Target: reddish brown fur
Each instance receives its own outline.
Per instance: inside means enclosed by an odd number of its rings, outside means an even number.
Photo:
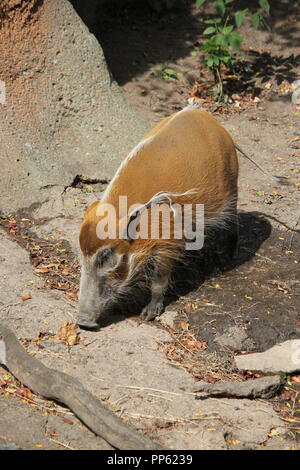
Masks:
[[[197,193],[176,198],[177,203],[193,203],[204,204],[206,219],[217,217],[226,202],[235,197],[237,193],[238,164],[234,145],[229,133],[209,114],[200,110],[184,110],[174,115],[166,118],[154,127],[143,139],[154,136],[153,140],[145,145],[137,154],[127,161],[118,172],[101,202],[95,202],[87,209],[80,232],[80,244],[83,255],[89,257],[97,252],[99,248],[106,245],[117,246],[117,250],[121,253],[135,252],[136,259],[141,261],[151,252],[156,249],[165,253],[165,259],[174,256],[174,248],[182,245],[181,240],[135,240],[130,244],[125,240],[102,240],[97,237],[96,228],[100,219],[96,214],[99,204],[106,202],[118,207],[118,197],[125,194],[128,198],[128,207],[133,204],[142,204],[148,202],[152,196],[160,191],[167,191],[173,193],[181,193],[196,188]],[[123,221],[119,220],[120,228],[124,229]]]

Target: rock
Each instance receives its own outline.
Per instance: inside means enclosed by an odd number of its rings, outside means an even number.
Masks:
[[[297,106],[297,107],[300,106],[300,88],[299,88],[293,92],[292,95],[291,99],[293,104]]]
[[[1,211],[7,211],[27,207],[34,203],[49,200],[49,191],[56,189],[58,196],[80,175],[102,181],[110,180],[124,155],[137,143],[148,128],[126,103],[116,83],[109,73],[101,46],[67,0],[7,0],[1,4],[0,53],[1,81],[0,86],[0,125],[1,143],[0,164],[3,183],[0,188]],[[51,198],[56,198],[51,191]]]
[[[246,381],[244,382],[231,382],[211,384],[203,381],[197,382],[193,388],[193,392],[202,392],[195,398],[205,398],[209,396],[237,397],[260,398],[271,398],[277,393],[281,385],[281,381],[279,376],[269,376]]]
[[[220,345],[220,346],[229,348],[233,350],[249,349],[254,346],[253,342],[249,339],[245,330],[236,326],[229,328],[227,332],[215,338],[214,341]]]
[[[6,350],[4,341],[0,340],[0,364],[6,365],[4,364],[6,364]]]
[[[245,355],[240,355],[235,357],[235,362],[238,369],[243,370],[247,370],[260,371],[268,373],[276,373],[281,372],[288,373],[292,373],[300,370],[300,340],[289,340],[279,344],[262,353],[256,353]]]
[[[299,88],[300,88],[300,80],[296,80],[292,82],[291,87],[294,91],[295,90]]]
[[[165,311],[165,312],[161,314],[158,318],[158,319],[162,324],[163,325],[174,329],[174,323],[177,316],[177,312],[175,311]]]
[[[1,445],[0,443],[0,450],[22,450],[21,448],[15,445],[11,444],[12,445],[5,444]]]
[[[293,91],[291,98],[292,103],[298,107],[299,105],[300,107],[300,80],[295,80],[291,85],[291,87]]]

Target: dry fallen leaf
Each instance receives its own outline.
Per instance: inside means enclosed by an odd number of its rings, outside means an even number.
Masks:
[[[35,272],[42,273],[47,273],[49,272],[49,268],[47,267],[39,267],[41,268],[37,268],[36,267]]]
[[[241,441],[239,440],[228,440],[227,442],[232,445],[237,445],[241,443]]]
[[[206,349],[207,347],[207,343],[204,341],[199,341],[192,339],[190,339],[186,341],[186,346],[187,344],[188,349],[195,351],[202,351]]]
[[[181,329],[185,331],[187,331],[189,328],[189,324],[186,322],[182,321],[181,323],[180,321],[180,325],[179,323]]]
[[[279,434],[278,430],[273,428],[274,429],[271,429],[268,435],[269,437],[273,437],[279,435]]]
[[[32,298],[31,297],[30,295],[25,295],[23,296],[22,297],[22,301],[26,301]]]
[[[78,297],[76,293],[72,292],[66,292],[66,295],[72,300],[73,300],[77,301],[78,299]]]
[[[16,394],[20,396],[21,397],[29,399],[32,397],[32,393],[28,388],[24,387],[20,387],[20,388],[16,390]]]
[[[58,336],[61,341],[69,346],[77,345],[80,339],[79,335],[77,332],[77,328],[78,328],[77,324],[73,323],[70,323],[65,321],[66,322],[63,322],[58,333]]]
[[[66,423],[72,425],[75,423],[73,421],[65,417],[61,416],[62,420]]]

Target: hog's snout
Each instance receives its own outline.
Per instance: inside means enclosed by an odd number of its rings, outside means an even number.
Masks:
[[[89,315],[84,313],[82,313],[80,312],[77,319],[77,323],[79,326],[80,327],[86,329],[98,329],[99,327],[99,325],[95,319],[91,318],[89,318]]]

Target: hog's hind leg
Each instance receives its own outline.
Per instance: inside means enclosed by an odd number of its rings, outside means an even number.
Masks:
[[[232,219],[228,223],[228,234],[227,238],[228,248],[228,253],[230,257],[234,260],[238,258],[239,250],[239,222],[238,217],[237,210],[235,209],[232,215]]]

